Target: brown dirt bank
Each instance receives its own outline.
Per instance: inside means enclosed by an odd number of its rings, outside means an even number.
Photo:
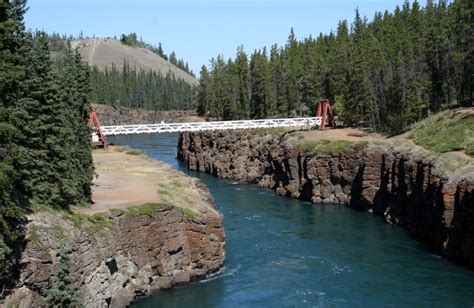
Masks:
[[[218,177],[256,184],[274,189],[279,195],[297,198],[315,203],[337,203],[381,216],[389,223],[404,227],[412,234],[429,242],[439,254],[448,258],[474,267],[474,176],[472,160],[453,159],[458,153],[432,154],[403,139],[389,139],[374,141],[351,142],[346,140],[331,140],[321,132],[274,133],[268,131],[181,133],[178,148],[178,156],[191,169],[210,173]],[[304,134],[313,135],[314,140],[307,140]]]
[[[189,177],[162,162],[156,161],[136,150],[124,147],[110,146],[107,151],[99,150],[94,151],[93,155],[95,170],[98,175],[93,181],[92,194],[93,205],[89,207],[79,207],[75,209],[77,212],[91,214],[107,211],[113,209],[125,209],[131,206],[149,203],[166,204],[180,206],[193,212],[197,215],[205,215],[209,212],[213,215],[219,215],[206,188],[198,179]]]
[[[199,180],[190,178],[163,163],[157,162],[133,150],[113,147],[108,152],[98,151],[93,154],[98,176],[94,184],[93,198],[97,203],[88,208],[77,208],[72,212],[55,211],[47,207],[38,207],[28,218],[25,246],[21,259],[21,274],[15,290],[1,305],[18,307],[37,307],[40,295],[53,285],[52,274],[58,269],[60,252],[67,252],[70,256],[70,268],[74,289],[78,290],[86,307],[124,307],[138,296],[146,296],[158,290],[169,288],[174,285],[188,282],[218,270],[225,260],[225,239],[222,215],[216,210],[214,201],[208,190]]]

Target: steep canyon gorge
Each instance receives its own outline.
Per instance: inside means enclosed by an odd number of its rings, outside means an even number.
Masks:
[[[239,131],[237,132],[217,132],[181,133],[178,147],[178,158],[185,162],[189,169],[209,173],[218,177],[257,185],[274,189],[278,195],[297,198],[315,203],[340,204],[359,210],[382,216],[388,223],[401,226],[406,229],[413,235],[430,243],[437,253],[447,258],[474,267],[474,202],[472,173],[454,177],[446,174],[433,160],[408,149],[386,144],[367,143],[356,143],[339,150],[319,153],[298,147],[293,137],[265,132]]]

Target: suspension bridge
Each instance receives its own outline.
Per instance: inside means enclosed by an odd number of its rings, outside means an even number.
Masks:
[[[253,129],[260,128],[292,127],[309,126],[319,126],[321,123],[322,117],[307,117],[303,118],[266,119],[254,120],[223,121],[203,122],[177,123],[144,124],[142,125],[128,125],[106,126],[101,127],[103,134],[107,136],[150,133],[164,133],[187,132],[222,130]]]
[[[336,127],[336,124],[341,124],[335,121],[331,111],[329,100],[324,100],[319,103],[316,115],[315,117],[286,118],[274,119],[239,120],[233,121],[192,122],[184,123],[166,123],[127,125],[101,126],[95,110],[92,110],[90,115],[89,124],[92,130],[92,144],[106,147],[106,137],[110,136],[136,134],[165,133],[208,131],[223,130],[231,130],[286,127],[305,127],[303,126],[318,127],[323,130],[326,125]]]

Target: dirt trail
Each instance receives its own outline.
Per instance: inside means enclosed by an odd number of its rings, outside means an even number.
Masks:
[[[152,159],[136,151],[127,148],[110,146],[107,151],[97,150],[93,152],[93,157],[97,175],[93,182],[92,193],[93,206],[75,209],[79,212],[90,214],[106,211],[112,209],[123,209],[135,205],[141,205],[147,203],[158,203],[185,208],[197,213],[205,213],[209,211],[216,211],[209,204],[200,190],[198,180],[187,176],[164,163]]]
[[[90,52],[88,59],[88,63],[93,63],[93,58],[95,53],[96,47],[101,43],[97,41],[95,39],[92,44],[93,44],[93,45]]]
[[[305,140],[310,140],[308,141],[316,140],[325,139],[333,141],[334,140],[362,141],[387,141],[387,138],[381,135],[377,134],[369,134],[359,129],[355,128],[340,128],[336,129],[327,129],[323,131],[319,130],[313,130],[303,131],[302,134]]]

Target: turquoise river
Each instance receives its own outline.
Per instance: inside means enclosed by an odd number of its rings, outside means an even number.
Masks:
[[[273,191],[250,185],[244,185],[216,178],[206,174],[188,171],[182,163],[175,159],[178,135],[157,134],[119,137],[110,138],[110,141],[140,149],[154,158],[165,162],[191,176],[200,178],[210,190],[216,201],[218,208],[224,215],[227,249],[227,259],[221,271],[203,280],[157,293],[147,298],[137,300],[131,307],[474,307],[474,271],[447,261],[434,254],[427,245],[413,238],[403,229],[386,224],[381,218],[338,205],[315,205],[305,202],[276,196]]]

